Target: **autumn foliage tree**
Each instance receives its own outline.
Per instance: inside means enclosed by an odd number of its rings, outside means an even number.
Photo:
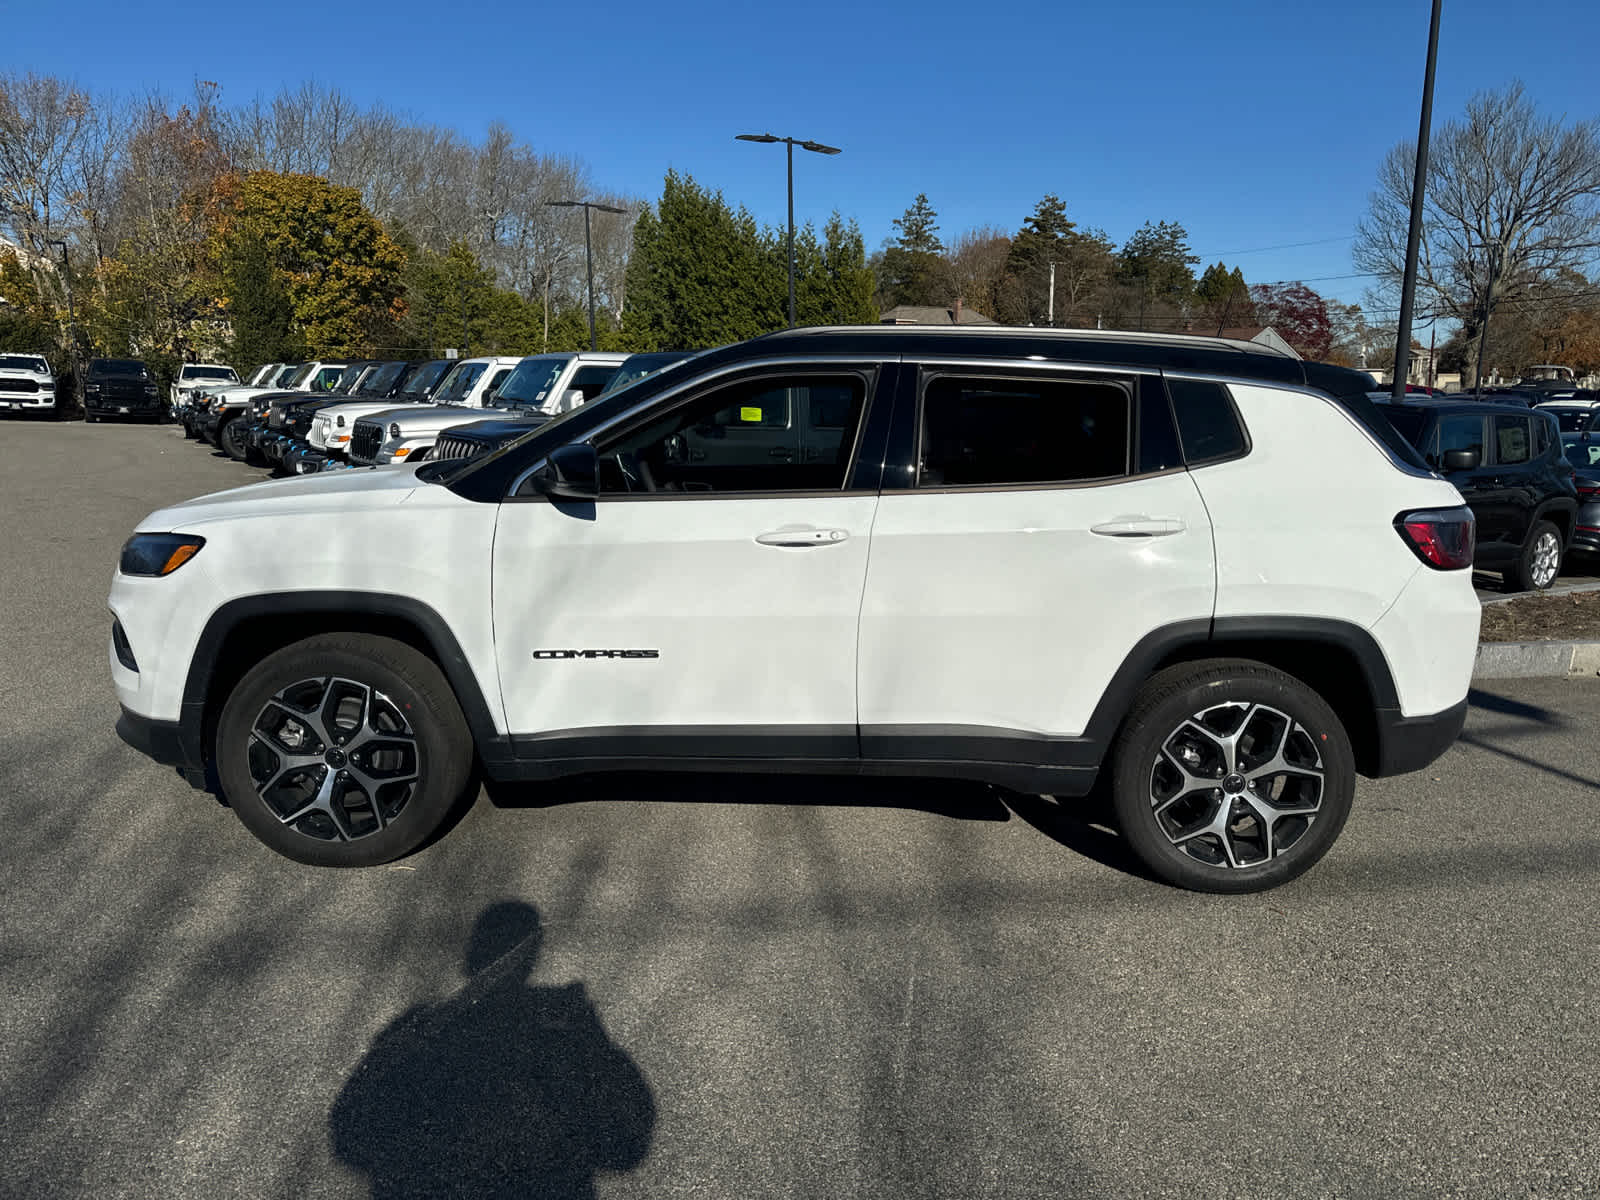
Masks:
[[[334,186],[319,177],[258,171],[239,177],[219,225],[215,252],[225,260],[251,239],[258,239],[288,300],[295,333],[310,354],[365,354],[405,312],[402,294],[403,251],[365,207],[355,189]]]
[[[1305,358],[1322,361],[1327,359],[1333,346],[1333,327],[1325,299],[1304,284],[1297,281],[1289,283],[1257,285],[1250,290],[1258,322],[1271,327]]]

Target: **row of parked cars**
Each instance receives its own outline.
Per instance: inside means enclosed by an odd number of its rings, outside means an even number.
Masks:
[[[1600,393],[1573,387],[1568,381],[1530,381],[1515,388],[1473,393],[1410,395],[1401,404],[1379,403],[1378,408],[1434,469],[1453,482],[1475,513],[1478,526],[1474,567],[1500,572],[1509,591],[1543,590],[1555,582],[1569,553],[1600,554]]]
[[[477,456],[492,451],[558,415],[685,356],[680,353],[630,355],[604,352],[570,352],[518,357],[495,356],[415,362],[367,360],[267,364],[233,386],[203,385],[174,395],[173,415],[189,436],[211,443],[232,457],[285,474],[310,474],[328,470]]]

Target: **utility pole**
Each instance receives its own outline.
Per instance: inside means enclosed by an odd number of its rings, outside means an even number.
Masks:
[[[459,282],[461,307],[462,333],[462,358],[471,357],[468,327],[466,296],[466,280],[464,276]]]
[[[1435,72],[1442,0],[1433,0],[1415,164],[1406,262],[1404,271],[1399,325],[1395,346],[1392,396],[1395,402],[1403,401],[1409,364],[1412,320],[1428,159]]]
[[[1054,328],[1054,304],[1055,284],[1056,260],[1049,260],[1049,289],[1047,322],[1050,327]]]

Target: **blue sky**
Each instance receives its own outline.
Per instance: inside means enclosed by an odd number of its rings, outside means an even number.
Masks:
[[[842,146],[838,158],[796,153],[796,220],[822,222],[834,207],[857,219],[872,250],[919,191],[930,195],[946,239],[971,226],[1017,227],[1046,191],[1062,195],[1070,217],[1120,242],[1148,218],[1183,222],[1197,254],[1241,266],[1250,282],[1302,278],[1328,295],[1360,300],[1366,282],[1350,275],[1350,238],[1385,151],[1416,133],[1429,0],[1350,0],[1338,4],[1221,0],[1205,3],[834,3],[799,5],[718,2],[561,4],[400,0],[246,5],[75,0],[67,30],[58,3],[8,7],[0,66],[68,76],[92,90],[187,92],[196,78],[218,80],[229,103],[311,79],[477,138],[498,117],[538,151],[579,155],[601,188],[654,199],[667,167],[688,173],[774,226],[785,220],[783,148],[734,142],[733,134],[768,130]],[[1447,0],[1436,94],[1436,123],[1459,113],[1471,93],[1521,78],[1543,110],[1582,119],[1600,114],[1591,61],[1600,36],[1597,0]]]

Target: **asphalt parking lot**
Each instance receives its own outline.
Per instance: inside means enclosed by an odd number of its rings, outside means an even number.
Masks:
[[[1600,1195],[1600,821],[1600,682],[1510,681],[1476,693],[1466,738],[1428,772],[1361,786],[1352,818],[1331,856],[1298,883],[1254,898],[1196,897],[1146,880],[1083,810],[974,787],[755,778],[636,778],[564,784],[479,802],[449,837],[398,865],[358,873],[317,871],[271,856],[222,807],[116,741],[104,598],[118,547],[144,513],[166,502],[262,477],[164,428],[0,423],[0,497],[6,565],[0,573],[0,878],[0,1196],[507,1197],[1571,1197]]]

